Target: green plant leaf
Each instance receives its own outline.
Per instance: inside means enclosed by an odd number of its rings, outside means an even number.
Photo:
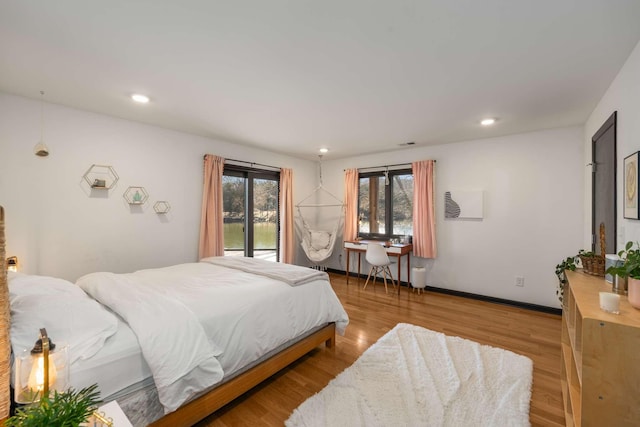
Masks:
[[[100,400],[97,383],[90,386],[78,391],[72,388],[63,392],[54,391],[53,397],[49,396],[42,397],[40,401],[31,405],[25,406],[17,409],[16,414],[8,419],[4,424],[9,427],[41,427],[45,426],[68,427],[77,427],[87,419],[92,414]]]

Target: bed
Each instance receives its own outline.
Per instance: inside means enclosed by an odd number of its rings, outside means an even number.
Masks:
[[[349,319],[332,289],[325,273],[307,268],[234,257],[212,257],[197,262],[124,274],[92,273],[82,277],[75,284],[54,278],[12,274],[7,281],[2,268],[3,294],[9,294],[11,313],[11,344],[15,351],[33,344],[38,328],[45,326],[53,339],[64,340],[68,350],[70,364],[69,385],[78,388],[98,382],[104,401],[117,400],[134,425],[175,426],[194,424],[322,343],[330,347],[335,343],[335,332],[343,333]],[[45,309],[39,301],[44,297],[48,302]],[[0,234],[3,238],[3,221],[0,221]]]

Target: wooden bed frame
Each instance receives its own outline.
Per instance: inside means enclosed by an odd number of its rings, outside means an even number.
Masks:
[[[314,333],[295,343],[268,359],[229,381],[215,388],[198,398],[184,405],[177,410],[152,423],[154,427],[163,426],[170,427],[191,426],[214,412],[282,369],[303,356],[324,342],[328,348],[333,348],[335,343],[335,323],[331,323]],[[5,232],[4,211],[0,205],[0,258],[2,262],[0,269],[0,425],[4,425],[4,421],[9,417],[10,409],[10,362],[11,346],[9,337],[10,317],[9,295],[6,272]]]
[[[166,415],[149,426],[156,427],[161,426],[172,427],[189,427],[211,414],[269,377],[303,356],[324,342],[328,348],[333,348],[335,341],[335,323],[331,323],[314,333],[229,381],[215,388],[206,394],[186,404],[175,411]]]

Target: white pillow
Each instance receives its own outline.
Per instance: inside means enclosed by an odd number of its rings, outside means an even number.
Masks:
[[[11,314],[11,341],[14,354],[18,354],[24,349],[30,350],[39,337],[39,329],[44,327],[53,342],[67,343],[70,363],[93,356],[103,347],[105,340],[116,332],[117,322],[116,316],[87,295],[84,291],[74,284],[65,280],[51,277],[17,274],[12,274],[8,278]]]
[[[322,249],[327,249],[330,243],[331,239],[331,234],[326,231],[316,231],[310,230],[310,242],[311,246],[314,250],[318,251]]]

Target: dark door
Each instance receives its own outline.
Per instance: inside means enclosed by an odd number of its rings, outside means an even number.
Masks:
[[[604,224],[606,254],[616,254],[616,122],[616,112],[614,112],[594,135],[592,139],[592,169],[593,173],[592,188],[592,250],[597,255],[601,255],[601,241],[600,232],[601,224]]]

